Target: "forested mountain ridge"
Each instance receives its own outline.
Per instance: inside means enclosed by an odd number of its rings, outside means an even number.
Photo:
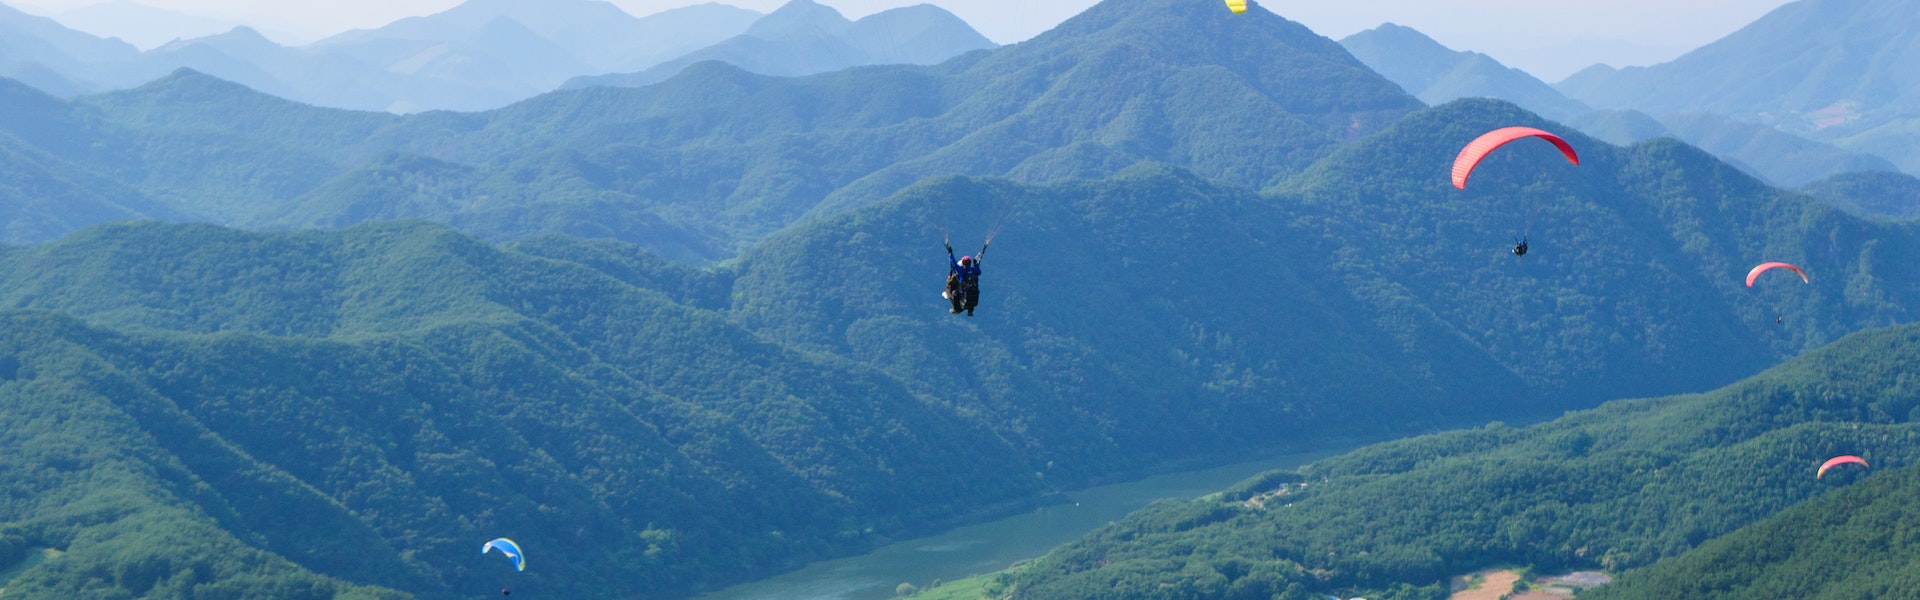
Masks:
[[[1769,519],[1709,541],[1684,554],[1627,574],[1612,584],[1582,595],[1587,598],[1673,598],[1779,600],[1842,598],[1888,598],[1909,595],[1914,588],[1913,573],[1920,568],[1914,532],[1919,527],[1910,500],[1920,493],[1920,467],[1907,465],[1868,477],[1848,477],[1845,489],[1836,490],[1794,506]]]
[[[1911,325],[1860,333],[1727,388],[1705,394],[1616,402],[1521,430],[1497,424],[1379,445],[1291,472],[1266,473],[1218,495],[1193,501],[1163,501],[995,581],[995,594],[1020,599],[1323,597],[1329,594],[1398,600],[1446,598],[1445,578],[1493,566],[1527,566],[1546,571],[1597,568],[1619,570],[1652,565],[1644,580],[1629,570],[1630,587],[1597,596],[1644,598],[1649,584],[1671,592],[1741,589],[1738,583],[1699,571],[1700,561],[1741,555],[1777,564],[1794,543],[1740,532],[1691,558],[1685,551],[1812,498],[1762,530],[1806,537],[1804,527],[1781,531],[1780,524],[1804,523],[1821,509],[1861,502],[1875,489],[1832,491],[1860,478],[1846,471],[1815,480],[1814,467],[1837,454],[1865,454],[1879,469],[1900,469],[1920,458],[1920,433],[1908,374],[1920,360],[1920,328]],[[1681,555],[1677,567],[1710,579],[1679,581],[1661,559]],[[1832,578],[1814,575],[1803,592]],[[1820,558],[1794,553],[1796,565]],[[1756,572],[1743,562],[1738,573]]]
[[[1493,125],[1557,126],[1503,102],[1463,101],[1419,112],[1326,158],[1266,192],[1214,182],[1173,166],[1140,164],[1108,179],[1038,185],[958,176],[924,181],[879,202],[778,232],[723,266],[695,270],[616,241],[544,237],[497,247],[438,225],[368,224],[336,232],[245,233],[206,225],[107,225],[44,245],[0,251],[0,309],[57,312],[86,322],[79,346],[162,407],[124,416],[211,490],[189,499],[144,492],[124,501],[215,515],[195,522],[245,542],[216,552],[222,565],[265,551],[305,570],[285,577],[381,586],[425,597],[452,597],[499,584],[469,544],[501,534],[545,548],[542,570],[515,581],[529,593],[674,597],[877,543],[947,518],[1035,500],[1050,490],[1178,464],[1410,433],[1504,417],[1542,416],[1646,389],[1658,394],[1708,389],[1852,330],[1906,317],[1919,293],[1913,264],[1893,259],[1920,243],[1914,224],[1858,220],[1813,199],[1771,189],[1698,151],[1668,140],[1619,149],[1573,135],[1586,160],[1578,168],[1518,145],[1483,164],[1469,192],[1452,191],[1443,173],[1456,147]],[[22,577],[52,591],[85,584],[67,568],[110,563],[99,524],[23,504],[0,523],[50,523],[75,534],[19,542],[76,557],[27,566]],[[979,317],[950,316],[939,296],[942,231],[967,250],[999,225]],[[1816,281],[1746,289],[1737,282],[1756,255],[1800,261]],[[1532,199],[1540,200],[1534,253],[1517,260],[1504,247]],[[129,591],[181,576],[182,563],[157,563],[154,577],[105,577],[97,585]],[[265,523],[259,497],[298,500],[301,524]],[[47,389],[81,385],[69,372],[48,372]],[[336,544],[306,547],[293,541],[324,532]],[[116,538],[136,552],[155,552],[143,538]],[[396,116],[366,114],[374,131]],[[8,409],[38,410],[30,397]]]
[[[101,177],[122,181],[186,218],[259,228],[334,226],[394,218],[431,218],[495,240],[561,233],[638,242],[677,260],[700,262],[729,258],[761,237],[795,222],[871,203],[926,177],[960,174],[1003,176],[1026,181],[1103,177],[1142,161],[1166,162],[1241,185],[1265,185],[1298,171],[1344,142],[1378,129],[1421,104],[1346,54],[1337,44],[1263,10],[1241,17],[1174,0],[1109,0],[1034,40],[930,67],[867,67],[800,78],[768,78],[716,63],[702,63],[659,85],[637,89],[598,88],[552,93],[496,111],[474,114],[430,113],[405,117],[302,107],[185,71],[137,89],[67,102],[41,98],[54,120],[28,122],[0,115],[0,127],[37,129],[41,149]]]
[[[515,589],[554,596],[664,597],[872,544],[874,540],[1039,492],[1031,468],[984,424],[856,364],[780,350],[709,314],[570,264],[497,249],[436,226],[396,225],[325,234],[249,234],[203,226],[110,226],[4,258],[10,305],[52,307],[128,333],[91,330],[68,343],[98,360],[126,392],[108,395],[133,426],[190,473],[169,475],[202,492],[185,499],[140,493],[123,501],[213,515],[212,526],[327,577],[385,586],[428,597],[462,597],[501,583],[492,561],[474,561],[473,543],[504,534],[541,551],[541,568],[513,580]],[[105,561],[107,526],[25,503],[1,518],[16,526],[44,522],[69,536],[26,540],[73,556],[26,570],[52,590],[85,583],[62,570]],[[84,385],[86,371],[48,369],[29,353],[13,359],[45,390]],[[173,580],[192,563],[168,562],[100,584],[136,592],[153,578]],[[16,416],[44,409],[40,395],[5,404]],[[238,560],[235,550],[197,544],[215,562]],[[31,455],[32,437],[8,455]],[[67,467],[89,473],[97,465],[82,460]],[[155,552],[137,537],[120,543]]]

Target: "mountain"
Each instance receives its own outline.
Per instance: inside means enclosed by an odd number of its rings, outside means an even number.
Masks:
[[[571,77],[643,68],[734,36],[760,16],[752,11],[714,4],[691,6],[638,19],[600,0],[472,0],[439,14],[405,19],[379,29],[347,32],[307,46],[289,47],[274,43],[250,28],[235,27],[221,33],[158,42],[144,53],[119,40],[105,40],[60,26],[56,21],[0,8],[0,31],[12,31],[0,48],[0,76],[14,77],[61,96],[139,86],[181,68],[190,68],[295,101],[347,109],[410,112],[435,109],[488,110],[550,91]],[[117,24],[137,19],[146,30],[150,21],[200,27],[207,25],[181,22],[177,14],[119,1],[87,8],[77,19],[100,18]]]
[[[855,22],[848,20],[837,11],[809,0],[793,0],[759,20],[740,35],[634,73],[581,77],[567,83],[568,89],[597,86],[636,87],[659,83],[702,61],[721,61],[758,74],[780,76],[801,76],[872,64],[936,64],[967,52],[997,47],[957,17],[938,7],[924,4],[882,11]]]
[[[202,17],[176,11],[158,8],[126,0],[110,0],[60,12],[53,17],[64,26],[103,38],[116,38],[144,50],[154,48],[175,40],[201,38],[229,31],[245,24],[231,20]]]
[[[1599,110],[1570,119],[1567,124],[1610,143],[1623,146],[1658,137],[1671,137],[1699,147],[1776,186],[1798,186],[1837,174],[1898,170],[1893,164],[1876,156],[1849,151],[1829,144],[1789,134],[1768,126],[1744,122],[1706,113],[1674,114],[1657,119],[1635,110]]]
[[[1464,194],[1441,178],[1456,148],[1493,124],[1545,125],[1539,117],[1497,100],[1465,100],[1418,112],[1313,162],[1262,193],[1167,165],[1135,164],[1106,179],[1036,183],[942,176],[767,236],[728,262],[696,270],[617,241],[543,237],[496,246],[436,224],[388,223],[331,231],[251,233],[195,224],[102,225],[42,246],[0,249],[0,351],[0,451],[23,476],[0,511],[0,559],[24,556],[9,587],[42,597],[163,594],[191,583],[277,598],[282,585],[461,598],[501,587],[545,597],[678,597],[1043,499],[1054,490],[1167,467],[1510,418],[1537,418],[1615,397],[1705,391],[1860,329],[1913,318],[1920,225],[1856,219],[1813,199],[1771,189],[1704,153],[1669,139],[1619,149],[1573,134],[1585,160],[1576,168],[1520,144],[1486,162]],[[1545,448],[1610,447],[1548,434],[1497,459],[1494,444],[1525,435],[1498,428],[1368,452],[1392,466],[1469,447],[1472,470],[1377,478],[1373,467],[1328,467],[1327,478],[1363,491],[1331,498],[1317,512],[1447,498],[1471,532],[1506,513],[1486,512],[1486,489],[1403,495],[1429,479],[1468,487],[1481,472],[1577,481],[1621,500],[1588,514],[1596,523],[1640,508],[1636,476],[1711,441],[1757,440],[1764,453],[1700,451],[1674,482],[1737,481],[1696,529],[1669,528],[1656,511],[1607,541],[1621,564],[1684,550],[1692,536],[1731,530],[1812,493],[1804,474],[1736,470],[1879,438],[1914,408],[1908,395],[1866,393],[1907,371],[1908,328],[1804,357],[1796,365],[1850,364],[1815,382],[1682,397],[1699,411],[1639,416],[1634,402],[1587,416],[1637,444],[1565,469],[1528,469]],[[56,135],[75,127],[139,127],[167,149],[165,131],[192,131],[217,148],[248,132],[280,140],[256,154],[303,152],[323,161],[369,152],[381,167],[347,190],[427,188],[409,201],[492,201],[439,183],[467,177],[462,164],[380,149],[416,126],[507,136],[474,115],[346,114],[284,102],[185,73],[152,88],[75,105],[40,96],[43,133],[81,157],[95,142]],[[966,248],[994,229],[980,317],[948,316],[937,297],[943,230]],[[517,575],[476,560],[471,542],[504,535],[542,552],[544,567]],[[482,182],[614,178],[576,155],[554,154],[547,172],[501,168]],[[1352,587],[1433,570],[1417,539],[1356,565],[1388,565]],[[1749,290],[1738,279],[1757,255],[1796,261],[1815,275],[1811,285],[1776,279]],[[1516,260],[1503,248],[1530,201],[1540,202],[1535,254]],[[198,121],[174,111],[199,96],[223,101]],[[1799,413],[1877,423],[1871,427],[1805,425]],[[287,134],[308,121],[327,122],[329,137]],[[1585,558],[1573,545],[1516,555]],[[1157,561],[1140,582],[1187,573]],[[583,90],[577,99],[647,90]],[[1904,460],[1893,443],[1874,459]]]
[[[121,41],[103,39],[68,29],[51,19],[27,14],[0,3],[0,76],[22,81],[51,92],[66,95],[97,91],[103,88],[82,75],[102,65],[132,60],[140,52],[131,45]]]
[[[1765,124],[1857,151],[1884,156],[1908,171],[1920,170],[1920,148],[1904,140],[1912,138],[1909,120],[1920,116],[1920,77],[1909,67],[1920,55],[1920,6],[1899,0],[1802,0],[1784,5],[1741,30],[1668,63],[1623,69],[1596,66],[1571,77],[1556,86],[1568,95],[1597,107],[1638,109],[1653,114],[1706,112]]]
[[[201,225],[107,225],[41,246],[0,250],[0,339],[18,345],[0,355],[0,418],[20,421],[2,449],[28,472],[72,473],[21,488],[0,522],[0,547],[72,557],[24,566],[14,586],[57,598],[88,584],[139,595],[196,568],[162,541],[197,531],[194,546],[211,582],[257,595],[286,579],[378,587],[425,597],[460,597],[499,587],[501,574],[474,562],[471,541],[505,535],[542,550],[546,566],[511,580],[517,592],[558,597],[676,596],[878,544],[965,516],[1035,501],[1054,489],[1181,463],[1420,431],[1503,416],[1548,414],[1627,391],[1704,389],[1867,321],[1900,317],[1919,294],[1906,253],[1920,243],[1912,226],[1858,222],[1810,199],[1770,191],[1702,153],[1668,141],[1618,150],[1576,137],[1589,156],[1579,172],[1514,176],[1552,163],[1516,155],[1490,162],[1475,180],[1496,196],[1528,184],[1577,201],[1546,213],[1551,222],[1582,222],[1588,233],[1541,239],[1537,263],[1515,263],[1492,237],[1512,210],[1478,198],[1456,199],[1454,221],[1425,212],[1454,194],[1418,157],[1454,147],[1489,123],[1538,119],[1502,102],[1466,101],[1422,112],[1308,169],[1281,191],[1259,194],[1163,166],[1136,166],[1109,180],[1032,185],[973,177],[926,180],[883,201],[778,233],[725,266],[701,270],[670,264],[624,243],[546,237],[497,247],[429,223],[366,225],[336,232],[247,233]],[[934,295],[943,262],[933,242],[944,227],[964,236],[1006,225],[987,261],[987,312],[971,321],[945,314]],[[1818,273],[1815,285],[1744,290],[1725,255],[1768,246]],[[99,423],[102,441],[80,458],[60,453],[60,442]],[[67,496],[136,520],[95,520],[52,499]],[[1642,171],[1690,174],[1661,185],[1625,186]],[[264,109],[229,118],[247,129],[280,112]],[[173,514],[144,537],[121,529]],[[262,565],[285,565],[253,582],[236,577]],[[369,126],[404,118],[370,113]]]
[[[312,45],[316,48],[345,52],[382,66],[401,61],[418,50],[398,42],[456,43],[483,38],[503,20],[518,24],[548,44],[552,44],[578,65],[555,64],[546,76],[563,80],[574,74],[606,72],[654,62],[718,42],[741,32],[761,15],[749,10],[709,3],[676,9],[637,19],[612,4],[595,0],[470,0],[448,10],[428,16],[405,18],[380,28],[342,33]],[[484,47],[498,58],[509,58],[517,51],[511,47]],[[382,50],[403,48],[401,54],[380,55]]]
[[[1907,220],[1920,217],[1920,179],[1903,173],[1884,171],[1839,174],[1803,187],[1800,191],[1825,201],[1850,213],[1864,217]]]
[[[678,261],[725,260],[774,230],[881,200],[921,179],[957,174],[1011,177],[1023,181],[1105,177],[1140,162],[1166,162],[1238,185],[1269,186],[1334,149],[1419,107],[1419,103],[1307,28],[1262,11],[1237,18],[1174,0],[1111,0],[1026,43],[935,66],[870,67],[799,78],[760,77],[719,63],[703,63],[660,85],[635,89],[594,88],[554,93],[488,113],[391,116],[312,108],[278,100],[187,71],[136,89],[79,99],[63,110],[81,116],[42,140],[69,148],[53,153],[168,202],[176,212],[221,223],[257,227],[344,226],[382,214],[450,222],[497,241],[557,232],[621,239],[648,246]]]
[[[1853,152],[1758,125],[1705,114],[1664,115],[1657,124],[1636,111],[1594,111],[1522,71],[1506,67],[1484,54],[1453,51],[1413,29],[1389,23],[1342,40],[1341,44],[1359,59],[1429,104],[1440,104],[1460,98],[1489,97],[1510,101],[1544,116],[1565,122],[1612,143],[1623,145],[1668,134],[1713,153],[1777,185],[1795,187],[1841,172],[1898,169],[1893,164],[1876,156]]]
[[[1491,97],[1509,101],[1547,117],[1562,120],[1592,111],[1586,105],[1568,98],[1547,84],[1520,70],[1507,67],[1485,54],[1455,51],[1408,27],[1387,23],[1374,29],[1360,32],[1341,40],[1341,45],[1367,65],[1429,104],[1436,105],[1462,98]]]
[[[1797,187],[1834,175],[1853,172],[1898,171],[1898,166],[1878,156],[1849,151],[1839,147],[1786,133],[1767,126],[1743,122],[1712,114],[1697,113],[1667,115],[1659,121],[1676,137],[1735,162],[1773,184],[1782,187]]]
[[[1636,598],[1767,599],[1896,597],[1911,588],[1910,576],[1920,565],[1920,547],[1910,533],[1920,526],[1907,500],[1920,493],[1920,468],[1907,467],[1869,478],[1782,511],[1779,515],[1702,544],[1699,548],[1641,570],[1628,573],[1613,584],[1581,596],[1585,598]]]
[[[1914,469],[1861,479],[1849,471],[1814,479],[1815,466],[1837,454],[1863,454],[1879,469],[1902,469],[1920,459],[1914,397],[1904,392],[1906,374],[1920,364],[1920,326],[1909,325],[1859,334],[1712,393],[1616,402],[1522,429],[1496,424],[1373,446],[1291,472],[1271,472],[1216,495],[1193,501],[1165,500],[996,578],[994,594],[1019,599],[1152,597],[1153,590],[1178,589],[1184,598],[1315,597],[1432,598],[1446,595],[1445,579],[1497,566],[1517,566],[1542,574],[1577,569],[1626,570],[1620,589],[1593,592],[1600,598],[1707,597],[1855,597],[1817,594],[1817,590],[1871,589],[1912,558],[1898,526],[1909,512],[1895,490],[1912,487]],[[1868,552],[1832,542],[1839,537],[1888,542]]]
[[[12,497],[0,514],[10,544],[65,554],[28,568],[7,589],[33,597],[64,596],[83,585],[142,594],[200,584],[258,598],[304,578],[383,587],[431,598],[470,597],[509,582],[515,591],[557,597],[669,597],[840,552],[1044,491],[1030,464],[984,420],[846,360],[797,353],[764,343],[718,315],[573,263],[481,244],[438,226],[396,225],[329,233],[249,234],[205,226],[107,226],[0,259],[7,306],[0,323],[6,343],[4,407]],[[522,576],[473,559],[471,542],[510,536],[545,560]],[[671,283],[676,272],[614,249],[555,240],[538,251],[590,255]]]

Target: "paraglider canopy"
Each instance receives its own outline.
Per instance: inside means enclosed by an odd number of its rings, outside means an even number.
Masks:
[[[1870,468],[1867,462],[1863,459],[1857,456],[1849,455],[1844,455],[1830,459],[1820,466],[1816,475],[1816,479],[1820,479],[1830,469],[1839,465],[1852,463]]]
[[[1226,4],[1233,14],[1244,14],[1247,9],[1247,4],[1246,0],[1226,0]]]
[[[496,549],[511,560],[517,571],[524,571],[524,563],[523,554],[519,546],[511,540],[506,538],[499,538],[488,542],[483,547],[482,553],[485,554]]]
[[[1810,283],[1810,280],[1804,270],[1792,264],[1781,262],[1767,262],[1754,267],[1747,276],[1746,280],[1746,284],[1749,288],[1753,287],[1759,275],[1766,271],[1777,268],[1784,268],[1792,271],[1800,275],[1804,282]]]
[[[1530,127],[1507,127],[1490,132],[1481,136],[1465,146],[1457,157],[1452,170],[1452,183],[1458,189],[1465,190],[1468,178],[1481,161],[1495,150],[1507,144],[1524,138],[1535,137],[1546,140],[1558,148],[1571,164],[1579,166],[1579,158],[1574,148],[1562,138],[1550,132]]]

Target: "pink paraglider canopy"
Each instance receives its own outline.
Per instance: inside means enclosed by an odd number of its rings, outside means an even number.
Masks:
[[[1864,467],[1870,467],[1865,460],[1857,456],[1849,455],[1844,455],[1830,459],[1820,466],[1816,475],[1816,479],[1823,477],[1825,472],[1834,467],[1843,464],[1853,463],[1862,465]]]
[[[1457,157],[1452,170],[1452,182],[1456,188],[1464,190],[1468,179],[1474,169],[1487,156],[1500,147],[1517,140],[1532,137],[1544,139],[1556,146],[1573,165],[1579,165],[1579,158],[1573,147],[1561,137],[1546,131],[1529,127],[1507,127],[1484,134],[1467,145]]]
[[[1746,281],[1747,287],[1753,287],[1758,276],[1764,272],[1776,268],[1784,268],[1799,274],[1803,281],[1810,283],[1810,280],[1804,270],[1792,264],[1781,262],[1767,262],[1754,267],[1747,276]]]

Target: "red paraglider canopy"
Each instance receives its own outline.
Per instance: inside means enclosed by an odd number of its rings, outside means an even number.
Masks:
[[[1753,287],[1759,275],[1764,272],[1776,268],[1784,268],[1792,271],[1800,275],[1804,282],[1810,283],[1810,280],[1804,270],[1792,264],[1781,262],[1767,262],[1754,267],[1747,276],[1746,280],[1746,284],[1749,288]]]
[[[1816,479],[1820,479],[1829,469],[1839,465],[1848,463],[1859,464],[1865,467],[1870,467],[1866,461],[1858,456],[1848,455],[1844,455],[1830,459],[1820,466],[1816,475]]]
[[[1574,148],[1562,138],[1550,132],[1530,127],[1508,127],[1493,131],[1483,135],[1467,145],[1457,157],[1452,170],[1452,179],[1454,187],[1464,190],[1469,176],[1482,159],[1500,147],[1517,140],[1530,137],[1538,137],[1552,143],[1564,154],[1571,164],[1579,166],[1579,158]]]

